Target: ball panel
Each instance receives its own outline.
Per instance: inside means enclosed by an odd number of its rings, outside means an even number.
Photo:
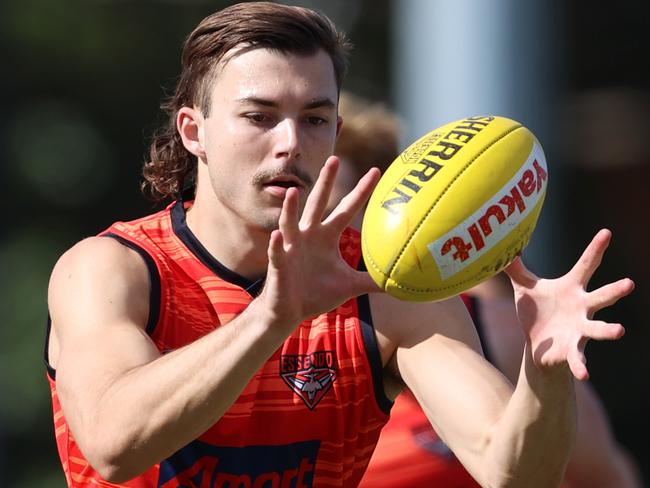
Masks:
[[[447,188],[441,193],[436,208],[440,217],[444,218],[447,222],[436,221],[435,225],[445,234],[475,210],[482,206],[489,195],[495,195],[512,179],[531,154],[534,142],[534,137],[526,128],[521,127],[492,142],[472,161],[468,163],[452,184],[463,189],[459,193]]]
[[[529,216],[525,218],[517,228],[513,229],[512,234],[484,254],[480,260],[464,269],[449,280],[435,280],[429,276],[426,282],[410,286],[400,276],[399,281],[393,278],[385,278],[382,288],[391,295],[404,300],[413,301],[435,301],[445,299],[463,292],[500,272],[518,256],[528,243],[543,205],[543,198],[535,207]],[[419,258],[421,262],[425,259],[426,254]]]
[[[423,225],[421,235],[415,234],[412,240],[415,245],[429,241],[426,245],[437,264],[442,280],[447,280],[483,256],[485,252],[495,247],[498,243],[507,239],[508,234],[519,226],[543,197],[546,189],[547,173],[543,153],[539,144],[535,143],[532,148],[528,150],[529,156],[521,163],[513,157],[511,167],[518,170],[511,178],[504,183],[502,178],[495,178],[498,183],[498,189],[489,198],[492,188],[483,192],[482,205],[476,210],[462,201],[462,195],[471,191],[470,181],[481,180],[488,164],[499,159],[498,155],[492,153],[484,163],[478,158],[474,164],[475,174],[465,176],[467,182],[457,182],[462,191],[449,190],[444,198],[440,199],[438,206]],[[450,207],[462,207],[465,212],[472,212],[469,216],[463,215],[457,220],[458,224],[441,236],[437,237],[440,228],[434,220],[437,213],[444,215]],[[501,149],[509,144],[503,143]]]

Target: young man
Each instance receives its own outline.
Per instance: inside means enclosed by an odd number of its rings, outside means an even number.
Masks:
[[[633,283],[625,279],[590,293],[584,290],[609,241],[609,232],[600,231],[571,272],[556,281],[539,280],[518,261],[508,268],[516,288],[520,321],[529,338],[515,390],[483,357],[470,319],[460,299],[418,305],[395,300],[379,291],[366,273],[355,270],[360,260],[359,235],[345,227],[363,206],[380,174],[372,169],[323,221],[339,160],[330,156],[341,121],[337,115],[337,100],[345,65],[346,42],[327,19],[309,10],[268,3],[244,3],[209,16],[188,36],[183,53],[183,72],[169,109],[170,129],[155,141],[144,175],[160,196],[175,196],[195,174],[196,189],[192,200],[179,199],[161,212],[133,222],[115,224],[102,235],[82,241],[61,257],[52,274],[49,293],[51,321],[48,354],[58,447],[70,486],[103,485],[106,480],[126,486],[354,486],[359,483],[393,399],[405,384],[412,390],[437,430],[472,473],[484,485],[552,486],[560,481],[575,435],[573,377],[587,378],[583,350],[587,338],[616,339],[624,332],[620,325],[591,322],[589,315],[632,291]]]

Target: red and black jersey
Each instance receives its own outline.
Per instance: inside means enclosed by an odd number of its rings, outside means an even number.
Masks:
[[[181,487],[356,487],[368,463],[391,406],[383,391],[381,372],[381,361],[371,320],[367,295],[349,301],[332,311],[300,324],[254,376],[237,400],[216,424],[195,440],[133,480],[119,486],[172,488]],[[262,282],[251,282],[224,267],[209,254],[185,224],[186,203],[176,202],[163,211],[135,221],[116,223],[101,235],[116,239],[140,253],[148,266],[152,282],[150,316],[145,330],[162,353],[183,347],[215,329],[224,326],[245,309],[262,287]],[[118,486],[103,481],[84,458],[69,430],[57,397],[55,372],[49,367],[57,445],[69,486]],[[355,230],[345,230],[340,243],[341,256],[354,268],[360,262],[360,236]]]
[[[398,486],[413,488],[443,487],[448,488],[479,488],[478,484],[437,434],[411,392],[405,389],[397,398],[391,412],[390,420],[382,431],[378,444],[359,488],[386,488]],[[474,320],[487,358],[487,351],[476,306],[475,299],[467,295],[460,295]]]

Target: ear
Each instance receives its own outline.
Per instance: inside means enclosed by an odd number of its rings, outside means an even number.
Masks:
[[[338,137],[339,134],[343,125],[343,120],[341,116],[337,116],[336,131],[336,136]]]
[[[177,112],[176,123],[177,129],[181,137],[184,147],[192,154],[205,161],[204,132],[204,119],[202,114],[199,109],[187,107],[183,107]]]

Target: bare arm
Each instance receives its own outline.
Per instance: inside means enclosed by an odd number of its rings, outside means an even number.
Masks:
[[[540,280],[518,263],[509,269],[517,290],[519,318],[528,337],[514,393],[507,381],[481,357],[473,328],[462,306],[451,302],[415,307],[408,304],[400,316],[413,318],[413,324],[394,331],[388,327],[388,334],[398,335],[396,357],[399,374],[419,400],[435,428],[477,480],[485,486],[559,486],[575,438],[575,407],[572,373],[583,379],[587,376],[583,353],[587,338],[612,339],[620,337],[623,328],[616,324],[594,323],[588,319],[596,310],[611,304],[632,290],[632,282],[624,280],[589,293],[583,289],[598,264],[609,237],[599,233],[572,272],[556,281]]]
[[[253,374],[282,342],[283,331],[260,306],[251,306],[237,319],[190,345],[162,356],[144,331],[148,286],[145,266],[140,257],[112,239],[98,237],[84,241],[67,253],[56,266],[51,280],[50,303],[52,318],[60,348],[57,364],[57,387],[63,410],[75,439],[89,461],[108,480],[121,481],[131,478],[172,453],[207,430],[234,401]]]
[[[63,410],[75,438],[87,459],[102,476],[112,481],[130,479],[202,434],[230,407],[255,373],[299,323],[308,318],[330,310],[351,297],[377,289],[368,275],[354,270],[343,261],[338,250],[340,235],[348,222],[364,203],[378,178],[377,171],[370,172],[325,221],[320,222],[337,167],[337,158],[331,158],[325,165],[302,214],[298,215],[298,195],[290,189],[283,205],[279,229],[271,234],[268,251],[269,262],[265,289],[235,320],[180,349],[161,356],[143,329],[148,315],[148,278],[145,265],[137,254],[111,239],[91,238],[77,245],[62,257],[53,272],[50,285],[49,304],[59,349],[57,364],[57,386]]]
[[[539,486],[550,487],[561,479],[565,461],[572,444],[573,413],[570,377],[566,373],[555,386],[556,377],[549,381],[550,387],[546,390],[530,380],[530,372],[523,374],[515,392],[505,377],[483,358],[474,328],[461,300],[454,300],[417,306],[396,304],[404,308],[401,315],[409,318],[408,330],[402,323],[395,357],[400,376],[404,382],[414,393],[434,428],[476,480],[483,486],[536,486],[529,481],[538,477]],[[551,473],[553,459],[545,460],[545,473],[534,472],[539,465],[539,453],[546,450],[556,456],[556,473]],[[546,415],[543,409],[547,402],[552,402],[553,415]],[[386,297],[375,297],[373,303],[388,302]],[[524,476],[531,476],[521,483],[514,482]],[[565,450],[557,449],[556,444],[561,442]],[[380,316],[381,305],[377,313],[373,310],[373,316]]]
[[[577,433],[576,444],[566,469],[565,480],[573,487],[607,488],[614,486],[624,488],[641,488],[641,483],[636,463],[617,442],[611,429],[607,413],[590,384],[586,382],[577,382],[575,386],[577,409]],[[485,338],[495,364],[512,382],[516,382],[519,370],[519,351],[524,350],[525,338],[518,321],[512,297],[512,287],[499,276],[480,285],[468,293],[479,298],[478,307]]]

